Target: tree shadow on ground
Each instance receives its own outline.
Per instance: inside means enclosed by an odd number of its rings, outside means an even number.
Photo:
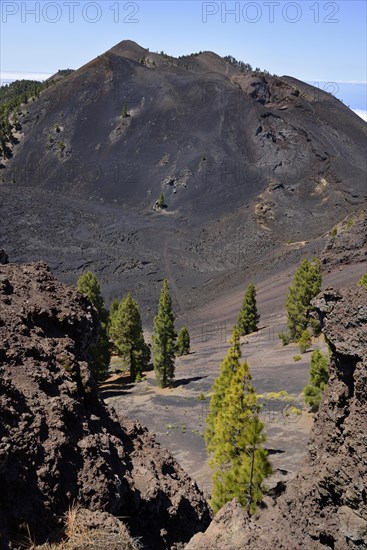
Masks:
[[[269,455],[280,454],[284,453],[286,451],[279,449],[267,449],[267,451]]]
[[[199,376],[195,377],[187,378],[177,380],[176,379],[172,385],[172,387],[176,388],[180,386],[184,386],[192,382],[198,381],[202,379],[207,378],[207,376]]]
[[[108,379],[100,385],[99,389],[99,393],[102,398],[105,399],[122,395],[126,395],[130,393],[135,384],[130,375],[123,373],[116,378],[112,379]]]

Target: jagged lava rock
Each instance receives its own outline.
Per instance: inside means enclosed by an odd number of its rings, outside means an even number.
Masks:
[[[4,249],[0,248],[0,264],[7,264],[8,262],[8,257]]]
[[[99,397],[87,363],[89,345],[97,340],[99,316],[90,302],[75,290],[64,286],[55,279],[45,263],[28,265],[1,265],[0,272],[0,526],[3,548],[8,548],[9,539],[17,539],[29,529],[36,542],[42,542],[58,530],[64,513],[76,502],[90,511],[102,511],[119,516],[123,516],[132,535],[149,541],[149,548],[176,548],[188,541],[195,532],[206,527],[210,520],[209,508],[197,486],[168,453],[155,442],[154,436],[137,423],[117,416]]]
[[[349,220],[339,225],[336,229],[336,235],[328,235],[326,244],[320,258],[322,262],[330,271],[332,267],[348,264],[367,262],[367,212],[362,212],[356,217],[350,217]]]

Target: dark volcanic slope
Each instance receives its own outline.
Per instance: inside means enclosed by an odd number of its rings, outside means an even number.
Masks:
[[[45,187],[59,193],[117,201],[131,209],[150,211],[162,187],[165,191],[168,208],[204,221],[226,213],[257,198],[265,190],[264,203],[277,202],[281,212],[286,207],[288,214],[307,207],[316,216],[321,207],[360,202],[365,189],[364,122],[332,96],[293,79],[258,76],[252,73],[242,74],[213,53],[207,53],[185,60],[167,60],[144,50],[133,43],[123,42],[44,92],[41,100],[27,107],[28,113],[23,119],[24,137],[2,175],[4,182]],[[121,118],[124,101],[130,117]],[[264,215],[264,222],[271,222],[271,213]],[[145,64],[137,62],[145,56]]]
[[[53,268],[64,264],[66,280],[75,280],[75,272],[90,266],[97,272],[111,297],[115,292],[110,283],[131,263],[130,244],[134,247],[133,261],[150,267],[131,266],[134,281],[143,272],[154,286],[165,276],[188,294],[195,285],[210,281],[218,270],[227,275],[238,263],[227,258],[221,262],[212,251],[238,256],[238,247],[247,264],[267,254],[272,243],[310,239],[320,235],[362,204],[366,194],[366,124],[333,96],[289,77],[280,78],[241,72],[212,52],[176,59],[148,52],[133,42],[125,41],[45,90],[39,100],[24,106],[18,145],[13,148],[13,158],[4,160],[0,174],[0,212],[4,228],[2,237],[13,259],[20,245],[27,260],[40,248]],[[168,206],[162,213],[154,211],[153,206],[162,189]],[[83,260],[77,250],[94,248],[98,250]],[[52,227],[52,247],[47,219]],[[129,116],[123,117],[124,105]],[[14,192],[19,198],[14,205]]]

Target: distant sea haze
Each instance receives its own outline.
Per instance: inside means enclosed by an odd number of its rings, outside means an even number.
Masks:
[[[306,82],[323,90],[330,93],[340,100],[362,118],[367,122],[367,82],[322,81],[308,80]],[[18,79],[38,80],[42,81],[50,77],[53,73],[42,73],[24,72],[20,73],[4,72],[0,74],[0,84],[3,85],[9,84]]]
[[[2,71],[0,74],[0,84],[1,86],[12,83],[16,80],[31,80],[44,81],[55,73],[38,72],[22,71],[17,72],[7,71]]]

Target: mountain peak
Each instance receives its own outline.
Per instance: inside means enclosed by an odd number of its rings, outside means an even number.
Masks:
[[[137,58],[142,56],[146,54],[149,50],[144,48],[135,42],[131,40],[123,40],[107,51],[119,56],[134,60],[136,61]]]

